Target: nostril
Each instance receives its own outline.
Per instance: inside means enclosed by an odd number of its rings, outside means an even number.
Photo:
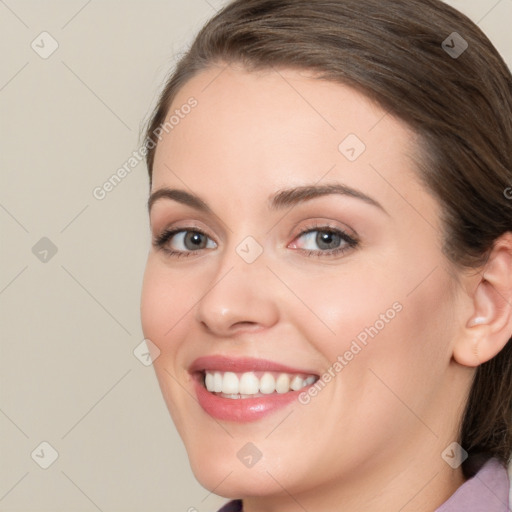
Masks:
[[[242,321],[241,322],[237,322],[234,324],[233,325],[234,328],[239,327],[245,328],[247,327],[252,328],[257,327],[258,324],[256,322]]]

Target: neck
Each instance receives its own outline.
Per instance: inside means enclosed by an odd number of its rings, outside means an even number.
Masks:
[[[318,510],[325,512],[388,512],[392,510],[403,512],[432,512],[442,505],[465,481],[461,468],[453,469],[440,457],[441,450],[430,450],[430,455],[417,453],[413,461],[407,457],[397,458],[391,465],[390,460],[371,460],[366,467],[359,467],[356,475],[340,476],[337,480],[323,485],[305,490],[297,490],[287,487],[286,482],[277,482],[284,491],[274,496],[255,497],[243,499],[243,512],[300,512]]]

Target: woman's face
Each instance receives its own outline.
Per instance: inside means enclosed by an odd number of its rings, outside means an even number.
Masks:
[[[167,116],[175,115],[156,148],[150,216],[152,235],[162,243],[150,248],[144,280],[141,310],[144,335],[161,351],[153,364],[167,405],[186,446],[195,476],[206,487],[228,497],[271,495],[299,496],[345,482],[354,488],[373,475],[388,482],[404,472],[447,468],[440,454],[455,437],[467,379],[452,358],[452,341],[461,307],[454,277],[441,250],[440,207],[415,176],[413,132],[353,89],[290,70],[249,72],[231,66],[206,70],[187,83],[176,97]]]

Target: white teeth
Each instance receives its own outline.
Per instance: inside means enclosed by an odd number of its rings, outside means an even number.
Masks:
[[[314,376],[310,376],[305,379],[305,384],[308,386],[312,384],[316,381],[316,378]]]
[[[290,388],[294,391],[300,390],[303,386],[304,388],[304,380],[299,376],[294,376],[290,384]]]
[[[260,392],[263,394],[270,394],[274,392],[275,390],[275,379],[272,374],[268,373],[265,373],[260,380]]]
[[[259,389],[259,380],[253,372],[247,372],[242,375],[240,379],[239,386],[239,394],[252,395],[258,393]]]
[[[306,376],[296,375],[292,375],[285,373],[279,373],[281,374],[266,372],[259,378],[254,372],[246,372],[241,374],[237,374],[233,372],[214,372],[206,370],[204,383],[207,390],[216,393],[222,393],[225,398],[232,398],[234,399],[271,394],[276,392],[280,394],[286,393],[290,391],[297,391],[314,383],[318,379],[312,375]]]
[[[227,394],[235,394],[239,393],[239,380],[236,374],[231,372],[226,372],[223,377],[222,386],[222,393]]]
[[[276,386],[275,384],[276,392],[281,394],[284,393],[288,392],[290,389],[290,379],[289,375],[285,374],[280,374],[276,381]],[[314,380],[314,377],[310,377],[313,378]]]
[[[208,390],[213,390],[214,388],[214,375],[210,373],[207,373],[205,377],[205,385]]]
[[[218,392],[222,392],[222,388],[223,380],[222,374],[219,372],[215,372],[213,375],[213,389],[211,389],[211,391]]]

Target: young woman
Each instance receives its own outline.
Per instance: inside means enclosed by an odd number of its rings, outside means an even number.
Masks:
[[[151,191],[149,207],[153,242],[145,273],[141,307],[143,331],[160,353],[153,363],[165,401],[187,449],[193,471],[203,487],[233,500],[221,510],[252,512],[332,511],[357,512],[509,511],[507,468],[512,448],[512,77],[501,57],[478,27],[457,11],[437,0],[239,0],[230,3],[204,27],[166,84],[147,131],[146,145]]]

